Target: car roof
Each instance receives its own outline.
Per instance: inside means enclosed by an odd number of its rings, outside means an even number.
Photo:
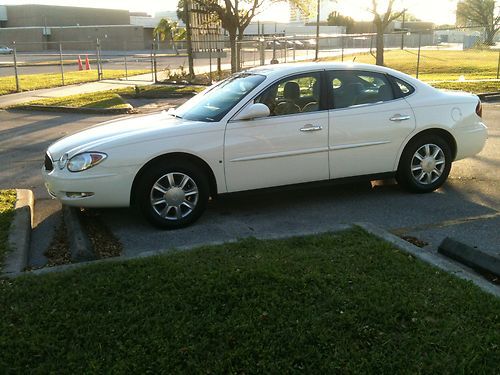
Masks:
[[[308,62],[290,63],[266,65],[248,69],[246,72],[257,74],[262,74],[272,79],[283,77],[292,74],[296,74],[305,73],[310,71],[327,70],[363,70],[385,74],[389,74],[412,84],[416,86],[428,86],[417,79],[399,71],[389,68],[377,65],[351,62],[323,62]]]
[[[366,70],[380,72],[386,72],[392,69],[371,64],[367,64],[350,62],[302,62],[300,63],[290,63],[266,65],[248,69],[249,72],[256,73],[261,73],[266,75],[270,75],[276,72],[289,74],[295,72],[299,73],[304,71],[330,69],[349,69]]]

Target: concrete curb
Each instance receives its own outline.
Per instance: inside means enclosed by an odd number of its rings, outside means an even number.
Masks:
[[[493,101],[500,99],[500,92],[493,92],[491,93],[481,93],[477,95],[480,99],[482,102],[486,102]]]
[[[500,258],[482,251],[478,249],[456,240],[449,237],[446,237],[442,242],[438,248],[438,252],[448,257],[466,265],[480,272],[487,272],[500,277]]]
[[[96,260],[96,257],[89,239],[81,224],[76,208],[63,205],[62,210],[63,218],[66,228],[72,262],[83,262]]]
[[[34,196],[32,190],[22,189],[16,189],[17,200],[15,206],[15,211],[13,220],[9,232],[8,243],[11,250],[7,253],[3,269],[2,276],[10,276],[24,271],[27,265],[30,245],[30,240],[33,223],[34,209]]]
[[[108,108],[110,109],[102,108],[82,108],[62,106],[54,106],[32,105],[20,105],[11,107],[8,109],[21,110],[30,110],[39,111],[58,112],[73,113],[96,114],[114,115],[119,114],[126,114],[133,113],[134,109],[129,103],[126,108]]]
[[[209,243],[197,244],[190,246],[186,246],[155,251],[149,251],[140,253],[133,256],[123,256],[94,260],[96,261],[86,261],[78,263],[67,264],[53,267],[48,267],[32,270],[28,272],[19,273],[11,275],[11,277],[17,277],[23,275],[40,275],[50,273],[62,272],[77,269],[89,265],[114,262],[120,262],[133,259],[138,259],[161,255],[178,252],[186,251],[201,247],[226,244],[237,242],[243,238],[235,238],[227,241],[213,241]],[[338,232],[351,229],[352,225],[339,224],[326,231],[296,232],[291,235],[272,235],[254,236],[255,238],[264,240],[281,239],[332,232]]]
[[[464,280],[470,281],[480,288],[484,291],[500,298],[500,287],[493,285],[481,277],[438,255],[425,251],[394,235],[370,223],[354,223],[369,233],[374,235],[392,244],[401,250],[412,255],[421,260]]]

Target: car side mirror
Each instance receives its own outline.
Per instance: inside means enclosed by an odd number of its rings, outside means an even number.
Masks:
[[[234,119],[235,120],[246,120],[260,118],[268,117],[270,114],[270,110],[268,106],[264,104],[260,103],[255,103],[248,106],[241,111]]]

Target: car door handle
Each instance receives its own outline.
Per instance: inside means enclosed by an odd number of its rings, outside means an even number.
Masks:
[[[395,115],[388,120],[392,121],[397,122],[408,120],[410,119],[410,116],[406,115],[403,115],[397,114]]]
[[[303,132],[307,132],[318,131],[323,129],[322,126],[316,125],[318,126],[315,126],[311,124],[308,124],[301,128],[300,127],[300,131]]]

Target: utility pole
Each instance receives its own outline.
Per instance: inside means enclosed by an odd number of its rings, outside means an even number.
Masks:
[[[320,25],[319,27],[320,19],[320,0],[317,0],[317,11],[316,30],[316,43],[315,56],[315,60],[318,60],[319,54],[319,31]]]

